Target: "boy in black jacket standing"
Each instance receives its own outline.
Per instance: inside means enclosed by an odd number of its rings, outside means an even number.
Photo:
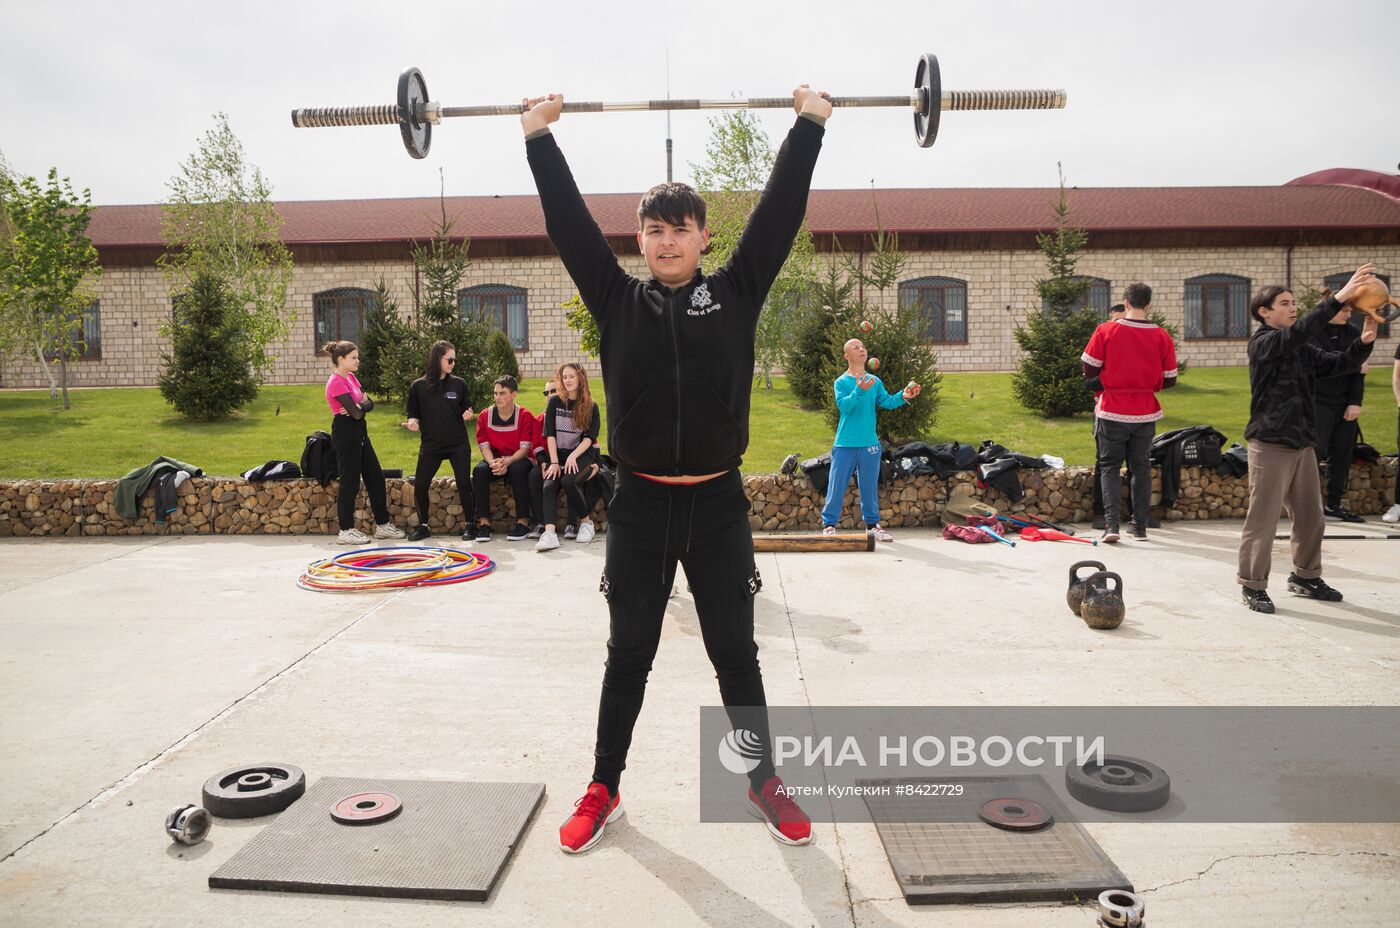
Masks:
[[[1347,509],[1343,501],[1359,431],[1358,418],[1362,411],[1365,382],[1364,371],[1351,371],[1331,376],[1318,376],[1314,398],[1314,412],[1317,434],[1316,454],[1320,462],[1326,462],[1326,478],[1324,515],[1327,519],[1355,523],[1365,522],[1364,518]],[[1327,352],[1344,352],[1360,337],[1360,330],[1349,323],[1352,313],[1351,307],[1344,305],[1314,338],[1318,347]]]
[[[1343,595],[1321,580],[1321,542],[1325,526],[1315,451],[1314,393],[1316,377],[1357,371],[1370,354],[1378,331],[1375,321],[1369,317],[1360,337],[1343,352],[1326,352],[1313,341],[1358,287],[1374,278],[1374,265],[1359,268],[1347,285],[1299,321],[1292,292],[1281,286],[1262,287],[1252,298],[1249,312],[1260,323],[1248,342],[1251,393],[1250,419],[1245,431],[1248,450],[1249,502],[1239,550],[1237,579],[1243,588],[1243,600],[1254,612],[1273,613],[1275,607],[1267,592],[1273,542],[1281,506],[1287,509],[1291,519],[1291,550],[1294,569],[1286,581],[1289,591],[1319,600],[1337,602]]]
[[[793,93],[798,118],[778,152],[772,175],[728,264],[706,277],[698,267],[709,238],[703,200],[687,184],[662,184],[646,192],[639,207],[637,240],[653,278],[645,282],[627,275],[590,214],[548,126],[559,118],[564,98],[555,94],[523,101],[527,154],[541,198],[548,234],[599,328],[601,365],[608,410],[608,449],[618,463],[616,491],[608,507],[607,559],[601,587],[609,606],[611,635],[599,709],[593,780],[560,830],[560,849],[573,854],[591,848],[621,811],[618,787],[678,564],[683,564],[693,590],[705,646],[732,722],[753,750],[748,803],[778,842],[803,845],[810,840],[810,820],[786,795],[772,763],[766,712],[741,709],[767,706],[753,632],[754,596],[761,585],[754,561],[748,502],[738,468],[746,445],[758,315],[802,222],[830,102],[803,84]]]

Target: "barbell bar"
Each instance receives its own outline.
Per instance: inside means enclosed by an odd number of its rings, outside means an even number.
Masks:
[[[302,108],[291,110],[292,125],[299,128],[382,125],[399,125],[409,155],[420,160],[429,153],[432,128],[446,118],[519,115],[524,111],[521,103],[450,107],[430,99],[424,77],[417,68],[408,67],[399,76],[396,104]],[[912,112],[917,143],[922,147],[931,147],[936,139],[941,111],[1061,109],[1067,104],[1065,90],[1003,90],[943,91],[937,56],[927,53],[917,60],[913,92],[898,95],[835,97],[829,101],[836,107],[881,107],[904,108]],[[675,99],[617,102],[564,102],[563,113],[662,111],[675,110],[777,109],[792,107],[791,96],[738,99]]]

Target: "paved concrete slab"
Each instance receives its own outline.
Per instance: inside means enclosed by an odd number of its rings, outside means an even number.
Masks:
[[[502,540],[482,547],[500,562],[495,576],[457,588],[327,596],[294,588],[300,566],[331,549],[326,539],[206,538],[0,541],[0,733],[7,748],[0,789],[0,922],[19,925],[147,924],[174,921],[273,925],[484,924],[829,926],[1093,924],[1085,906],[907,907],[871,825],[817,825],[811,847],[781,848],[755,824],[697,825],[696,742],[700,706],[719,702],[689,596],[673,600],[622,790],[629,812],[596,850],[578,859],[558,853],[554,832],[588,777],[608,618],[597,589],[604,545],[567,545],[546,555]],[[1400,542],[1327,543],[1327,576],[1348,598],[1334,606],[1288,597],[1276,583],[1277,616],[1258,616],[1240,606],[1232,572],[1238,522],[1168,527],[1146,544],[968,546],[910,530],[872,554],[761,555],[757,626],[768,697],[773,705],[1396,704],[1400,691],[1400,586],[1394,578]],[[235,763],[296,762],[312,780],[324,775],[545,781],[550,793],[491,902],[450,903],[208,890],[207,875],[246,844],[266,820],[217,821],[210,840],[193,849],[169,845],[159,827],[171,807],[195,800],[206,777]],[[1400,899],[1400,826],[1099,824],[1086,827],[1147,897],[1153,924],[1262,924],[1391,924]],[[1063,607],[1068,564],[1096,555],[1124,575],[1130,618],[1116,633],[1093,633]]]

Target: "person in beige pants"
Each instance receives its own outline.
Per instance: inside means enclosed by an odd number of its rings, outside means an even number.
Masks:
[[[1315,450],[1314,387],[1316,377],[1357,371],[1370,354],[1378,331],[1375,320],[1368,318],[1360,338],[1344,351],[1329,353],[1316,344],[1316,334],[1335,316],[1356,289],[1374,278],[1374,265],[1363,265],[1335,296],[1327,296],[1315,310],[1299,321],[1295,300],[1290,290],[1277,285],[1260,288],[1251,301],[1249,313],[1261,324],[1251,336],[1248,347],[1251,393],[1250,420],[1245,432],[1248,448],[1250,497],[1239,550],[1237,580],[1241,584],[1244,603],[1255,612],[1272,613],[1275,607],[1267,592],[1273,544],[1281,507],[1292,518],[1291,539],[1293,569],[1288,578],[1288,591],[1316,599],[1336,603],[1343,595],[1321,580],[1321,545],[1325,524]]]

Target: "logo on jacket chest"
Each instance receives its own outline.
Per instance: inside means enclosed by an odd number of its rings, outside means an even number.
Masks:
[[[712,302],[712,297],[709,291],[707,283],[702,283],[693,290],[691,295],[690,306],[687,310],[687,314],[691,316],[704,316],[722,308],[721,304]]]

